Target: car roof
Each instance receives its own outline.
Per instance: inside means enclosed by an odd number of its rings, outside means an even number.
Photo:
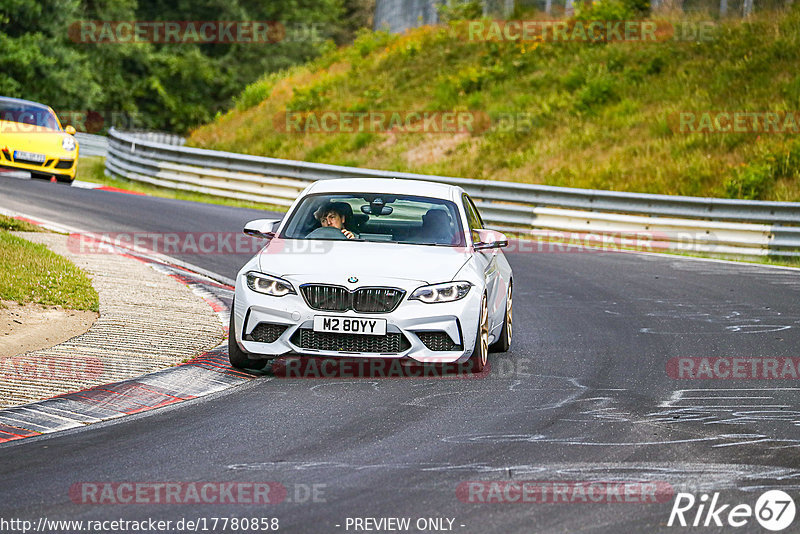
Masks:
[[[403,194],[451,200],[459,197],[463,191],[460,187],[446,184],[417,180],[386,178],[345,178],[337,179],[320,180],[312,184],[305,194],[334,193],[350,193],[357,192],[395,194]]]
[[[0,96],[0,101],[4,101],[23,104],[40,107],[46,109],[51,109],[47,105],[32,101],[28,100],[9,97]]]

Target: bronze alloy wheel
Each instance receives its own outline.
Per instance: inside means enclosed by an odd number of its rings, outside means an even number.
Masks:
[[[489,349],[488,342],[489,331],[488,322],[488,308],[486,294],[482,297],[480,317],[474,346],[468,361],[464,363],[462,368],[465,372],[478,373],[482,372],[487,362]]]
[[[490,352],[506,352],[509,350],[511,343],[513,331],[513,285],[509,283],[506,301],[505,313],[502,327],[497,340],[489,347]]]
[[[484,367],[488,359],[488,338],[489,334],[488,319],[488,307],[485,295],[482,301],[481,309],[480,330],[479,329],[480,337],[480,365],[481,369]]]
[[[509,283],[508,293],[506,303],[506,333],[507,343],[510,347],[513,331],[513,312],[512,291],[512,287]]]

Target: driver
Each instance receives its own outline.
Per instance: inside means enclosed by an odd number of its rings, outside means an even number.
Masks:
[[[357,238],[353,232],[345,228],[346,218],[346,210],[341,203],[331,202],[324,204],[314,213],[314,217],[319,221],[322,227],[331,227],[339,229],[349,240]]]

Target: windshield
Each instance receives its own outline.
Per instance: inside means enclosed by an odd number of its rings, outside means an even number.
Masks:
[[[58,122],[55,116],[47,107],[34,105],[22,102],[0,99],[0,120],[38,126],[56,130],[60,130]]]
[[[349,193],[332,195],[328,194],[310,195],[302,200],[290,217],[281,237],[288,239],[354,239],[364,241],[407,243],[424,245],[464,246],[464,237],[457,207],[454,203],[446,200],[406,195]]]

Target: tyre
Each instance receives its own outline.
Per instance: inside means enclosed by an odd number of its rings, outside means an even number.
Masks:
[[[467,371],[478,373],[482,372],[488,360],[488,308],[486,295],[484,294],[481,301],[481,307],[475,343],[472,353],[467,363]]]
[[[235,324],[233,310],[233,303],[232,303],[230,316],[228,345],[229,353],[229,361],[234,368],[241,369],[262,370],[270,361],[266,359],[259,359],[249,358],[250,354],[242,350],[238,345],[235,338]]]
[[[55,175],[57,182],[69,185],[72,185],[74,178],[67,175]]]
[[[30,171],[31,179],[50,180],[53,175],[51,174],[40,173]]]
[[[506,352],[509,350],[511,343],[513,331],[513,317],[512,284],[510,281],[507,294],[505,314],[502,328],[498,340],[489,347],[490,352]]]

